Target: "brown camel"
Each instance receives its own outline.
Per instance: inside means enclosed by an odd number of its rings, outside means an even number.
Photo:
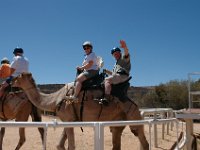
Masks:
[[[130,107],[127,109],[127,113],[123,113],[122,109],[124,105],[116,98],[111,98],[109,103],[107,106],[101,105],[93,99],[102,96],[102,90],[98,89],[93,89],[89,90],[84,94],[83,90],[79,95],[79,102],[73,102],[69,100],[66,100],[66,93],[69,94],[73,86],[73,83],[69,83],[67,84],[57,92],[49,94],[43,94],[39,92],[36,86],[35,82],[30,73],[24,73],[17,77],[14,82],[14,85],[20,87],[24,90],[28,97],[35,106],[41,109],[53,112],[56,112],[62,121],[96,121],[131,120],[142,120],[139,109],[135,103],[128,101],[126,105]],[[56,147],[60,150],[65,150],[64,144],[66,139],[68,138],[68,150],[75,150],[75,145],[74,132],[73,128],[65,128],[58,146]],[[149,149],[149,145],[146,139],[144,132],[144,125],[138,125],[136,126],[130,126],[131,131],[138,137],[143,149],[147,150]],[[111,127],[113,150],[121,150],[121,133],[125,127]],[[83,100],[84,105],[82,115],[80,115],[81,103],[82,97],[84,97],[84,102]]]
[[[0,118],[3,122],[4,121],[15,119],[15,121],[28,121],[28,118],[30,114],[31,116],[33,121],[41,121],[41,115],[38,109],[33,105],[32,104],[27,97],[24,92],[15,92],[13,93],[9,93],[5,98],[5,99],[0,102],[0,107],[1,109],[0,114]],[[20,136],[19,141],[15,149],[15,150],[19,150],[25,142],[25,129],[23,128],[19,128],[19,134]],[[5,134],[5,127],[1,127],[0,136],[0,150],[2,150],[3,138]],[[38,128],[39,131],[41,136],[43,142],[44,129],[42,128]]]

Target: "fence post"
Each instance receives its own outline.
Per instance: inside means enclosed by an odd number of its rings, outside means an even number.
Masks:
[[[94,125],[94,129],[95,131],[94,136],[95,142],[94,140],[95,144],[95,150],[104,150],[104,126],[99,122],[95,122]]]
[[[157,148],[158,147],[157,138],[157,124],[154,123],[154,147]],[[158,113],[154,112],[154,120],[152,121],[157,121],[157,114]]]
[[[44,132],[43,143],[43,150],[46,150],[46,145],[47,137],[47,133],[48,125],[47,122],[44,128]]]

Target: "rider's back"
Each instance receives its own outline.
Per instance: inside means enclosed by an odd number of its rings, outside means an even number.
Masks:
[[[10,71],[10,65],[8,64],[2,64],[0,68],[0,78],[4,78],[2,79],[9,77],[11,72]]]

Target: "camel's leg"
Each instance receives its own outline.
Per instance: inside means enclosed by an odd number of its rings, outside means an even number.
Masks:
[[[65,128],[62,132],[60,140],[58,146],[57,144],[57,149],[60,150],[66,150],[65,147],[65,142],[67,139],[67,135],[65,130]]]
[[[20,139],[16,148],[15,149],[15,150],[19,150],[25,142],[26,141],[25,136],[25,128],[19,128],[19,131]]]
[[[2,150],[3,140],[5,133],[5,127],[2,127],[0,133],[0,150]]]
[[[149,144],[144,133],[144,126],[143,125],[139,125],[137,126],[130,126],[131,131],[134,135],[138,137],[140,142],[143,149],[144,150],[149,150]]]
[[[121,137],[122,131],[123,131],[125,127],[110,127],[110,130],[112,134],[112,142],[113,146],[112,150],[121,150]]]
[[[29,108],[28,109],[29,105],[27,105],[23,107],[27,109],[23,109],[19,112],[18,113],[16,116],[15,122],[16,120],[16,122],[19,121],[28,121],[28,118],[31,112],[31,108]],[[25,128],[19,128],[19,132],[20,138],[18,144],[15,149],[15,150],[19,150],[25,142],[26,141],[25,134]]]
[[[137,105],[133,103],[128,101],[129,102],[126,102],[124,106],[126,107],[125,110],[126,110],[125,113],[126,111],[127,120],[142,120],[142,116],[141,115],[139,109]],[[130,126],[131,132],[135,134],[134,135],[138,137],[140,142],[143,149],[144,150],[149,150],[149,144],[144,133],[144,125],[138,125],[136,126]]]
[[[43,145],[44,143],[44,128],[38,128],[38,130],[40,134],[42,141]]]
[[[31,113],[32,121],[37,122],[42,122],[42,118],[40,110],[33,105],[32,106],[32,112]],[[44,128],[38,128],[42,141],[43,145],[44,143]]]
[[[74,128],[66,128],[66,130],[65,128],[68,139],[68,150],[75,150],[75,141]]]
[[[64,129],[61,136],[59,143],[57,146],[57,149],[60,150],[66,150],[65,147],[65,142],[67,139],[68,137],[68,150],[75,150],[75,144],[74,129],[72,128],[64,128]]]

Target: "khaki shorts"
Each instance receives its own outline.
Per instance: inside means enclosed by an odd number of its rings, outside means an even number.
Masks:
[[[105,78],[105,80],[109,80],[111,83],[112,84],[118,84],[126,81],[129,77],[130,76],[125,75],[115,74],[113,75],[112,75],[108,77]]]

